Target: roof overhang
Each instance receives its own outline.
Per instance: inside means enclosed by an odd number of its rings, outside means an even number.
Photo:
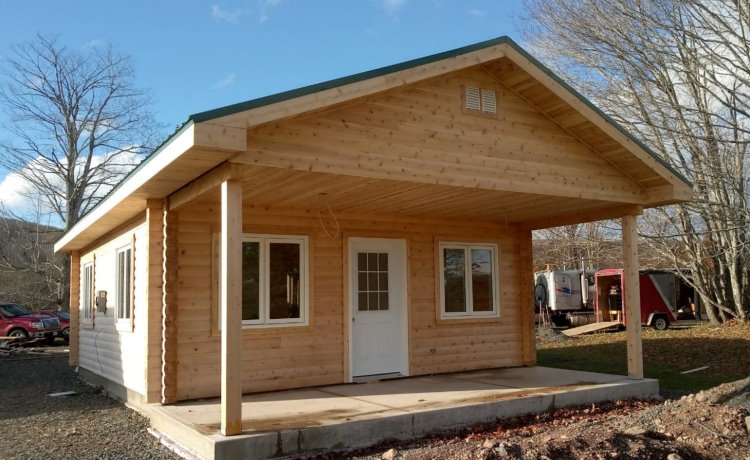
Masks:
[[[246,129],[207,122],[197,124],[189,120],[161,146],[141,163],[90,212],[84,216],[55,243],[55,252],[76,250],[86,247],[108,232],[142,214],[149,199],[162,199],[240,151],[244,151],[246,142]]]
[[[139,165],[90,212],[68,230],[55,244],[55,251],[73,251],[88,247],[109,232],[144,213],[147,200],[163,199],[180,190],[180,196],[194,196],[196,191],[206,191],[212,181],[193,182],[228,160],[246,151],[248,130],[267,124],[341,106],[347,103],[477,66],[496,74],[510,90],[515,92],[580,141],[595,147],[601,142],[614,147],[599,153],[633,181],[642,184],[646,193],[638,201],[607,208],[605,203],[551,220],[549,213],[528,219],[528,228],[540,228],[552,222],[584,221],[610,218],[644,208],[690,200],[692,196],[691,184],[647,148],[508,38],[496,39],[411,61],[242,103],[192,115],[187,123]]]

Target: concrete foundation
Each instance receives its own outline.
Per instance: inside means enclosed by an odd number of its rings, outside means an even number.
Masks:
[[[155,428],[204,459],[210,460],[274,458],[324,450],[334,450],[371,445],[387,439],[406,439],[424,436],[432,432],[452,429],[478,423],[570,406],[659,394],[658,381],[651,379],[633,380],[620,376],[538,367],[498,369],[443,375],[408,378],[361,384],[338,385],[315,388],[249,395],[243,398],[243,435],[225,437],[219,434],[220,407],[218,399],[190,401],[168,406],[150,405],[145,410]]]

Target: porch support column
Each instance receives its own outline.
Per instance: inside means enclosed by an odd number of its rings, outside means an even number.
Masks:
[[[163,266],[163,200],[148,199],[146,203],[146,241],[144,245],[139,245],[139,250],[133,249],[138,259],[141,246],[145,252],[147,268],[145,279],[147,296],[147,301],[143,308],[133,308],[133,320],[145,325],[146,345],[146,403],[153,403],[161,400],[162,346],[162,310],[163,278],[162,274]],[[137,269],[140,265],[136,265],[135,277],[141,276]]]
[[[242,292],[241,280],[242,266],[242,249],[241,245],[242,225],[242,189],[240,181],[223,181],[221,185],[221,280],[221,394],[221,433],[225,436],[241,434],[242,426],[241,336],[242,328],[241,304]]]
[[[532,231],[526,228],[521,227],[518,232],[519,258],[519,272],[518,277],[519,281],[520,309],[520,323],[522,342],[522,364],[525,366],[532,366],[536,365],[536,347],[534,309],[534,284],[532,276],[533,268]]]
[[[162,205],[162,229],[161,240],[162,254],[161,258],[162,266],[160,271],[161,281],[161,354],[161,404],[171,404],[178,401],[178,392],[177,363],[178,359],[177,348],[177,321],[178,257],[177,239],[178,235],[178,224],[177,211],[169,210],[169,199],[164,199]]]
[[[642,379],[644,375],[643,370],[641,312],[639,278],[638,243],[637,238],[636,215],[627,215],[622,217],[622,233],[624,262],[623,285],[623,292],[625,303],[627,347],[628,377],[632,379]]]

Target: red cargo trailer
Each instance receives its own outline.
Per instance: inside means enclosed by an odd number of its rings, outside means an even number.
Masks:
[[[641,270],[639,274],[641,313],[640,321],[644,325],[653,327],[658,330],[666,330],[675,320],[674,312],[677,292],[675,285],[676,275],[671,272],[655,270]],[[623,273],[623,269],[609,269],[595,272],[595,307],[597,322],[618,321],[625,325],[627,320],[625,311]]]

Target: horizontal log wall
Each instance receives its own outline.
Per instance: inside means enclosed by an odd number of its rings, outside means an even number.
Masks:
[[[232,161],[283,168],[433,184],[561,197],[619,201],[627,203],[640,203],[643,199],[643,189],[594,150],[563,129],[546,115],[511,91],[491,74],[480,69],[470,69],[465,71],[346,105],[256,128],[248,132],[247,152],[238,154]],[[491,117],[465,113],[462,106],[462,91],[466,84],[496,91],[498,114]],[[538,208],[502,203],[523,219],[523,210],[538,215]],[[553,209],[557,206],[542,202]]]
[[[520,278],[518,267],[517,228],[513,226],[357,214],[337,215],[341,231],[331,239],[321,225],[317,209],[256,208],[247,203],[243,215],[244,233],[309,235],[311,284],[309,326],[245,329],[243,333],[243,392],[252,392],[345,382],[348,332],[345,327],[343,263],[347,236],[406,238],[408,247],[409,337],[410,375],[522,365],[518,285]],[[219,202],[204,200],[179,209],[178,241],[177,396],[180,400],[218,395],[220,374],[220,340],[216,326],[216,300],[212,262],[215,252],[212,248],[213,234],[219,232]],[[492,241],[499,245],[500,304],[501,318],[487,321],[439,321],[436,311],[435,259],[437,241]]]

